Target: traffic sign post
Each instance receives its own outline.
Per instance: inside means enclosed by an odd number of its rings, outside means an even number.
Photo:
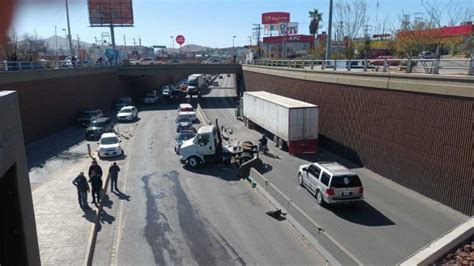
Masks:
[[[177,36],[176,37],[176,42],[179,44],[180,48],[180,56],[181,54],[181,49],[182,43],[183,45],[185,41],[185,37],[183,35],[179,35]]]

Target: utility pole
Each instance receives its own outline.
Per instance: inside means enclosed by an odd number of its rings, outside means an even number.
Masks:
[[[115,49],[116,47],[115,42],[115,38],[114,27],[112,24],[110,27],[111,35],[111,39],[112,49]]]
[[[55,52],[56,60],[58,60],[58,52],[57,37],[57,27],[55,24]]]
[[[140,48],[142,45],[141,41],[141,37],[139,35],[139,44]]]
[[[256,37],[257,51],[257,57],[259,57],[261,53],[260,44],[261,26],[260,24],[253,24],[254,27],[252,28],[255,39]]]
[[[79,55],[80,47],[80,41],[79,34],[77,34],[77,41],[78,53]]]
[[[249,40],[249,44],[251,47],[252,43],[252,36],[248,36]]]
[[[70,22],[68,6],[68,0],[65,0],[66,10],[67,20],[68,36],[67,36],[69,47],[69,51],[71,56],[75,54],[74,53],[72,46],[72,40],[71,35]]]
[[[125,50],[126,48],[126,39],[125,35],[123,35],[124,44]]]
[[[331,55],[331,47],[332,27],[333,9],[333,0],[329,0],[329,10],[328,29],[327,41],[326,50],[326,60],[329,60]]]

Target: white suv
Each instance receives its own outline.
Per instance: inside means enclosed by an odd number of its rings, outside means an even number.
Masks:
[[[316,198],[319,205],[341,203],[349,203],[363,200],[363,196],[364,188],[358,175],[336,162],[319,162],[317,163],[307,164],[299,166],[298,179],[300,185],[307,188]]]

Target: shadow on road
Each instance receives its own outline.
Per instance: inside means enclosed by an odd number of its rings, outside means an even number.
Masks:
[[[395,223],[375,208],[365,201],[364,201],[349,205],[337,205],[328,207],[328,209],[341,218],[353,223],[372,227],[383,226],[391,226],[395,225]]]
[[[101,224],[105,223],[110,224],[111,224],[115,221],[115,217],[110,215],[103,209],[102,209],[100,213],[99,219]]]
[[[230,96],[226,96],[218,97],[210,96],[208,97],[202,97],[200,102],[203,107],[207,109],[218,109],[235,108],[237,105],[238,98],[236,97]]]
[[[126,194],[123,193],[123,192],[116,190],[118,191],[113,191],[111,192],[117,196],[119,200],[123,200],[130,201],[130,196]]]
[[[91,207],[87,205],[83,207],[82,208],[82,209],[84,213],[82,217],[83,217],[87,220],[92,223],[95,223],[96,217],[96,211],[91,208]]]
[[[84,132],[84,128],[75,127],[71,127],[39,140],[31,143],[26,146],[27,159],[29,170],[38,167],[43,167],[48,160],[55,157],[66,160],[75,159],[79,159],[85,155],[75,152],[71,152],[70,149],[85,140]]]
[[[240,180],[240,179],[237,174],[238,174],[238,168],[237,166],[232,164],[230,165],[217,164],[215,165],[207,165],[203,166],[200,168],[192,168],[186,165],[183,166],[184,169],[191,172],[202,175],[206,175],[215,177],[227,181],[236,181]]]

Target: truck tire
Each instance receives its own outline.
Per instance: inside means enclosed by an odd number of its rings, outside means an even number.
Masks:
[[[187,162],[188,166],[190,166],[192,168],[198,168],[200,166],[201,162],[200,158],[196,156],[190,156],[192,157],[188,158]]]
[[[241,165],[249,161],[253,158],[252,154],[247,152],[243,152],[240,157],[240,163]]]
[[[273,138],[273,142],[274,142],[276,147],[280,147],[278,145],[279,139],[280,138],[275,135]]]
[[[286,151],[287,147],[286,143],[283,139],[279,138],[278,141],[278,146],[282,151]]]

